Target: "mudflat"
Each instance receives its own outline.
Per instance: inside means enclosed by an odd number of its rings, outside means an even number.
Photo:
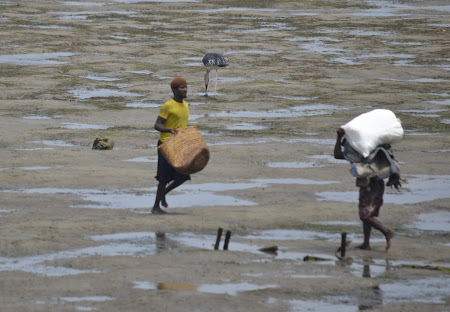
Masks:
[[[9,1],[0,1],[0,130],[0,311],[448,311],[450,302],[449,169],[450,78],[449,29],[450,7],[446,1],[147,1],[143,0],[87,1]],[[379,220],[395,233],[390,251],[386,252],[384,238],[373,230],[370,252],[354,248],[363,241],[357,206],[358,192],[347,162],[332,157],[337,128],[356,116],[376,108],[391,109],[401,121],[405,132],[404,139],[393,147],[405,184],[400,192],[387,188]],[[153,128],[161,104],[171,97],[170,80],[178,75],[187,78],[191,125],[199,127],[212,155],[206,168],[168,196],[168,215],[151,215],[156,187],[156,146],[158,134]],[[230,65],[217,71],[217,87],[213,81],[205,97],[203,57],[208,52],[222,53]],[[103,137],[115,141],[113,150],[92,150],[94,139]],[[344,260],[338,260],[341,233],[346,231],[349,242]],[[224,230],[218,250],[214,250],[219,227]],[[222,249],[227,230],[231,235],[227,251]]]

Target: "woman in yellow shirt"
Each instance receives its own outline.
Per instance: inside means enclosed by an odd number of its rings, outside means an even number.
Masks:
[[[162,105],[157,119],[153,128],[160,132],[160,138],[158,142],[158,146],[168,139],[172,134],[176,134],[179,128],[186,127],[188,123],[189,112],[188,103],[184,100],[187,96],[187,83],[185,79],[181,77],[177,77],[172,80],[171,85],[174,97]],[[158,149],[158,165],[156,179],[159,181],[154,205],[152,209],[152,214],[163,214],[168,213],[161,209],[160,205],[167,208],[166,194],[190,179],[190,175],[184,175],[179,173],[172,167]]]

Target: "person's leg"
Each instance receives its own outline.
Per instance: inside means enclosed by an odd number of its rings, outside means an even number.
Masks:
[[[360,201],[359,210],[360,218],[363,222],[364,226],[364,242],[361,248],[366,249],[370,249],[369,241],[370,237],[370,228],[372,227],[380,231],[385,236],[387,244],[386,249],[387,251],[391,245],[391,240],[393,236],[393,232],[385,227],[379,220],[374,217],[379,216],[379,211],[383,203],[384,186],[384,182],[381,180],[372,180],[367,188],[360,188]]]
[[[178,176],[166,187],[161,199],[161,203],[166,209],[168,206],[166,199],[166,196],[169,192],[178,187],[191,178],[188,176],[183,176],[185,175],[181,176]]]
[[[388,250],[391,246],[391,240],[393,236],[393,232],[385,227],[379,220],[372,216],[370,216],[363,219],[361,220],[364,222],[364,226],[366,226],[366,224],[370,227],[372,227],[380,231],[385,236],[387,244],[386,246],[386,250]]]
[[[370,243],[371,227],[372,229],[371,225],[364,222],[363,221],[363,226],[364,240],[363,244],[359,245],[357,248],[363,249],[366,250],[371,250],[370,245]]]
[[[158,181],[158,185],[156,194],[155,201],[152,211],[152,213],[159,214],[167,213],[161,209],[160,204],[167,208],[167,204],[165,198],[166,187],[169,182],[173,180],[174,174],[174,170],[167,161],[159,150],[157,150],[158,157],[157,170],[157,174],[155,177]],[[158,147],[161,143],[162,145],[161,141],[158,141]]]
[[[155,201],[154,205],[152,209],[152,213],[155,214],[162,214],[166,213],[165,211],[160,208],[160,203],[165,193],[167,182],[159,182],[157,189]]]

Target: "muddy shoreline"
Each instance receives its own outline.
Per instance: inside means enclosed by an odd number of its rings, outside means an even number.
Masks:
[[[133,1],[9,1],[0,1],[1,38],[0,55],[0,123],[2,134],[0,141],[0,311],[172,311],[448,311],[450,305],[449,174],[449,27],[450,6],[444,1]],[[332,159],[336,129],[357,115],[375,108],[391,109],[402,121],[406,137],[393,148],[407,182],[401,192],[387,188],[379,220],[395,232],[392,248],[386,253],[384,238],[374,231],[371,252],[353,248],[362,241],[362,227],[357,214],[357,189],[346,162]],[[172,95],[168,84],[174,76],[184,76],[189,84],[190,124],[198,127],[211,150],[211,159],[206,168],[168,198],[170,215],[150,215],[156,189],[156,143],[159,135],[153,129],[160,105]],[[201,59],[206,52],[224,53],[231,65],[218,71],[217,91],[205,96]],[[348,261],[340,262],[335,255],[342,231],[349,233]],[[232,233],[228,251],[213,249],[218,228]],[[116,143],[111,151],[91,150],[96,137],[109,137]],[[259,249],[277,245],[277,253],[263,253]],[[307,256],[322,257],[325,261],[302,261]]]

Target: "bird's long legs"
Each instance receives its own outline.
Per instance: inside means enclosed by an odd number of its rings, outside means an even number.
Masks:
[[[215,92],[217,95],[217,90],[216,92],[217,88],[217,73],[218,71],[216,67],[215,85]]]

